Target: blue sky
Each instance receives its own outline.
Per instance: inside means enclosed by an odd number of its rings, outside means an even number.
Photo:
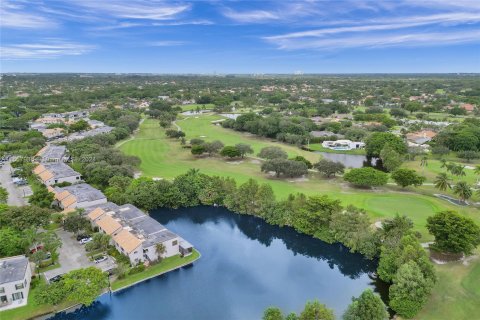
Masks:
[[[154,73],[341,73],[480,72],[480,0],[425,0],[365,1],[361,0],[315,1],[190,1],[92,0],[44,1],[2,0],[0,7],[1,45],[1,72],[131,72]]]

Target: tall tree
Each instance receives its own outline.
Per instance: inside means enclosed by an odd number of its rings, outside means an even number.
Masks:
[[[470,199],[473,193],[471,187],[464,181],[459,181],[453,188],[453,190],[454,194],[458,195],[460,200],[463,202],[465,202],[469,199]]]
[[[317,299],[313,301],[308,301],[305,306],[298,319],[301,320],[334,320],[335,318],[332,310],[328,309],[325,305],[320,303]]]
[[[427,228],[431,234],[435,237],[434,247],[440,250],[449,252],[471,254],[474,249],[480,244],[480,228],[471,218],[465,217],[453,211],[443,211],[427,218]]]
[[[425,303],[431,291],[433,284],[431,280],[425,278],[417,264],[413,261],[409,261],[401,266],[398,270],[393,280],[393,285],[389,288],[390,307],[402,317],[411,318],[415,316],[421,309]]]
[[[447,174],[445,173],[440,173],[440,174],[436,176],[436,178],[434,182],[435,186],[435,188],[439,189],[440,191],[444,191],[452,188],[450,182],[450,180]]]
[[[389,317],[386,307],[379,295],[374,293],[371,289],[367,289],[357,298],[353,298],[351,303],[343,316],[343,320],[387,320]]]
[[[262,320],[282,320],[284,319],[283,312],[277,307],[270,307],[265,310],[263,315]]]

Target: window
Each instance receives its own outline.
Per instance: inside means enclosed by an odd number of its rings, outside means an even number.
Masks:
[[[172,246],[175,246],[179,243],[177,242],[179,241],[175,240],[173,241],[172,242]]]
[[[24,288],[24,284],[22,283],[18,284],[15,285],[16,290],[23,289]]]
[[[21,299],[23,299],[23,292],[16,292],[18,293],[13,293],[12,296],[13,301]]]
[[[4,293],[5,292],[5,288],[4,287],[0,287],[0,293]]]

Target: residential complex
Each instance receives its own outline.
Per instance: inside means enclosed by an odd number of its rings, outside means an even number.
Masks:
[[[133,205],[129,204],[118,206],[109,202],[104,204],[87,208],[85,212],[93,227],[99,228],[99,231],[111,236],[111,242],[119,251],[128,256],[132,264],[135,264],[146,261],[155,261],[159,258],[158,245],[162,243],[164,251],[161,257],[170,257],[178,254],[187,255],[192,252],[192,246],[186,241],[174,233],[165,228],[165,227]]]
[[[15,256],[11,257],[0,259],[0,311],[15,308],[26,305],[27,303],[32,274],[30,264],[28,258],[24,256]]]
[[[41,182],[46,185],[49,186],[56,184],[65,182],[72,183],[76,183],[81,181],[81,174],[72,169],[71,167],[66,164],[62,162],[58,162],[54,163],[42,163],[37,166],[33,171],[38,177]]]

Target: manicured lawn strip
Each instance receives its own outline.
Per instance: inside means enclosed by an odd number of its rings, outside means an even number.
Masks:
[[[326,194],[336,199],[340,199],[344,205],[351,204],[365,209],[374,221],[391,217],[398,213],[407,215],[413,220],[415,229],[422,234],[422,242],[433,240],[425,228],[426,218],[441,210],[454,210],[472,218],[480,224],[479,209],[454,206],[446,201],[433,197],[432,193],[439,193],[433,186],[425,186],[418,188],[408,188],[404,190],[395,186],[387,186],[377,191],[354,189],[347,186],[340,178],[328,180],[311,173],[307,181],[289,182],[285,180],[270,179],[264,174],[260,172],[258,159],[245,159],[240,163],[230,163],[219,158],[207,158],[197,159],[192,156],[189,149],[182,149],[178,141],[166,139],[163,131],[155,121],[146,120],[133,141],[129,141],[120,148],[128,154],[135,154],[142,159],[141,169],[144,175],[152,177],[156,176],[171,179],[191,168],[199,168],[202,173],[234,177],[239,184],[250,178],[270,183],[278,199],[284,198],[291,193],[302,192],[308,195]],[[427,305],[415,319],[449,319],[472,319],[472,315],[480,314],[479,294],[480,258],[466,266],[461,263],[451,263],[444,265],[436,265],[439,280]],[[195,119],[183,120],[178,122],[187,135],[206,135],[205,140],[218,139],[230,144],[255,140],[257,142],[262,140],[237,132],[208,124],[201,123],[204,116]],[[429,160],[428,166],[423,170],[430,180],[436,173],[438,160]],[[404,166],[414,168],[421,173],[420,158],[413,162],[406,162]],[[212,121],[220,117],[209,116]],[[228,137],[228,143],[224,138],[224,132]]]
[[[37,305],[34,298],[34,292],[38,290],[38,284],[35,288],[31,288],[29,292],[28,302],[26,306],[21,307],[0,312],[0,320],[20,320],[29,319],[51,313],[57,312],[78,304],[76,303],[78,302],[66,301],[56,306],[45,304]],[[44,278],[42,277],[41,281],[44,281]]]
[[[197,107],[201,109],[199,110],[210,110],[214,108],[216,106],[213,104],[190,104],[186,105],[177,105],[175,106],[180,106],[183,111],[193,111],[197,110]]]
[[[442,172],[447,173],[452,180],[453,185],[454,184],[459,181],[465,181],[470,184],[476,184],[479,176],[475,174],[473,169],[464,169],[466,176],[457,177],[446,171],[446,168],[441,168],[441,163],[439,160],[431,159],[427,160],[427,165],[423,167],[420,165],[421,161],[421,157],[417,157],[415,161],[407,161],[401,166],[403,167],[412,169],[416,170],[419,174],[423,175],[427,178],[426,182],[433,183],[435,180],[437,175]],[[465,165],[470,167],[474,167],[477,165],[475,162],[469,163],[465,163],[455,162],[456,164]]]
[[[427,241],[431,239],[425,227],[426,218],[441,210],[456,210],[480,221],[477,209],[454,206],[447,202],[431,196],[435,191],[430,185],[417,189],[413,188],[398,192],[399,188],[388,186],[383,190],[375,192],[368,190],[354,189],[343,183],[340,178],[331,180],[323,178],[316,174],[310,174],[308,180],[291,181],[271,178],[260,172],[260,162],[256,159],[246,159],[239,161],[230,162],[220,158],[196,158],[190,153],[190,149],[182,148],[179,141],[166,138],[164,132],[155,120],[147,119],[141,126],[141,130],[135,135],[135,139],[127,142],[120,147],[125,153],[138,156],[142,161],[140,168],[144,176],[171,179],[186,172],[193,167],[206,174],[233,177],[239,185],[252,177],[262,183],[270,183],[278,199],[286,198],[289,194],[300,192],[311,195],[327,194],[333,198],[341,200],[344,205],[351,204],[367,210],[373,221],[390,217],[398,213],[408,215],[413,221],[417,229],[426,237],[421,241]],[[251,143],[255,150],[259,150],[264,140],[209,124],[219,116],[205,115],[197,118],[190,118],[178,122],[189,138],[205,135],[203,139],[208,140],[220,139],[227,144],[233,144],[241,142]],[[292,146],[276,143],[281,147],[292,152],[300,152],[316,156],[314,153],[304,151]],[[425,194],[412,193],[408,190],[416,192],[425,192]]]
[[[461,262],[450,263],[443,265],[434,265],[437,272],[438,280],[433,290],[428,302],[419,314],[414,318],[425,320],[469,320],[473,319],[480,314],[480,260],[477,256],[476,260],[470,262],[468,267]]]
[[[316,143],[314,144],[309,144],[309,148],[314,151],[326,152],[327,153],[345,154],[362,155],[367,155],[364,149],[343,150],[333,150],[328,148],[324,148],[321,143]]]
[[[186,257],[182,258],[178,255],[171,257],[163,259],[163,261],[147,268],[142,272],[131,275],[127,275],[124,279],[115,280],[112,284],[112,290],[114,291],[128,287],[138,282],[157,276],[172,270],[188,264],[200,258],[200,253],[194,249],[193,253]]]

